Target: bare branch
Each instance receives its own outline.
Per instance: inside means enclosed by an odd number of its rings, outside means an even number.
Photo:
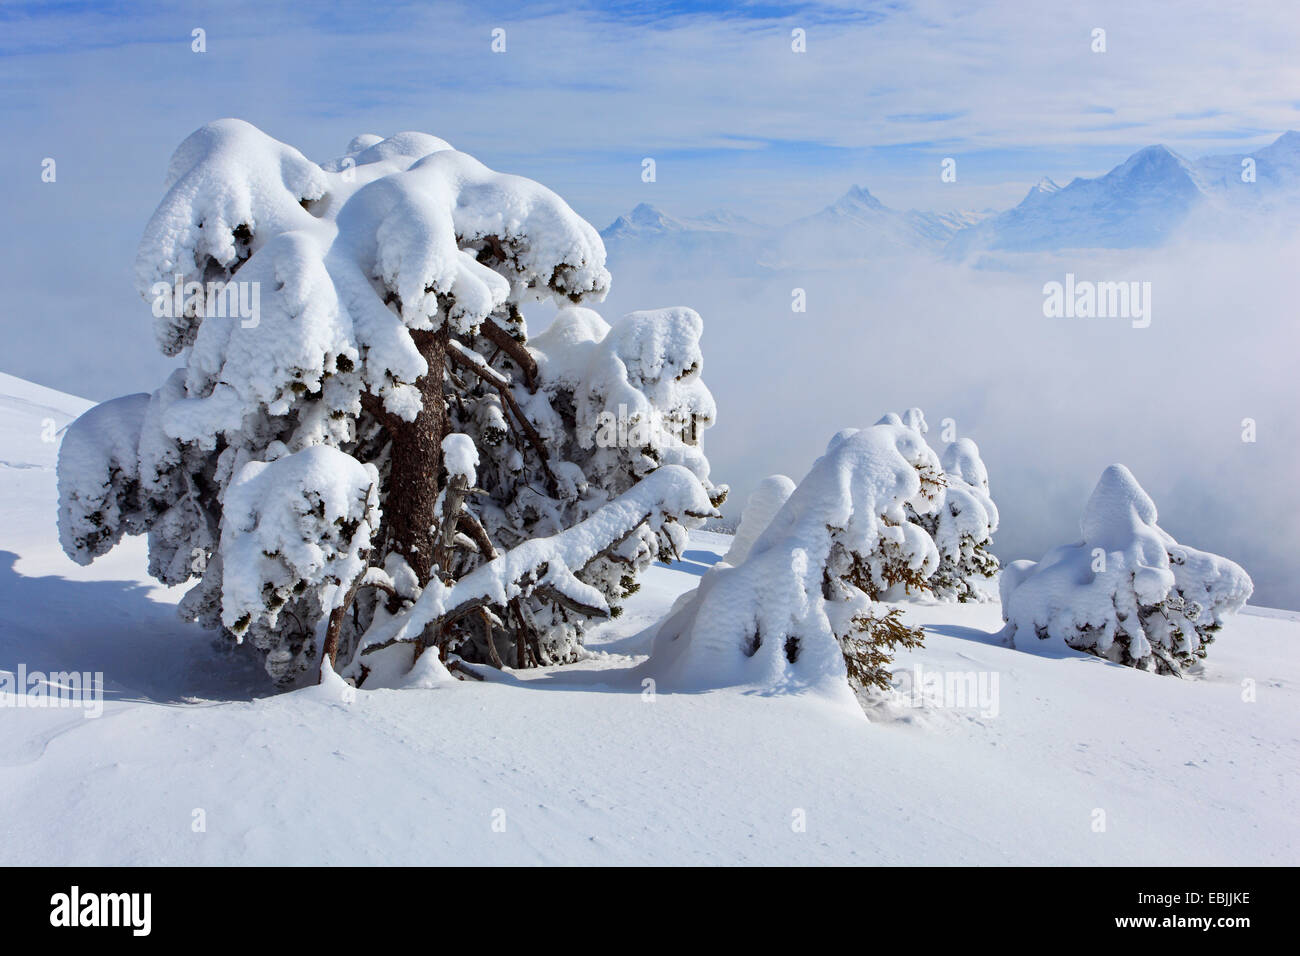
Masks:
[[[501,373],[489,367],[481,358],[453,341],[446,352],[453,362],[472,372],[497,390],[517,421],[525,436],[537,455],[544,473],[549,494],[554,497],[558,487],[556,479],[550,468],[545,443],[532,423],[520,408],[510,390],[510,379]]]
[[[523,374],[524,382],[530,393],[537,390],[538,366],[535,358],[523,343],[514,338],[509,331],[489,318],[484,320],[481,326],[481,333],[519,366]]]

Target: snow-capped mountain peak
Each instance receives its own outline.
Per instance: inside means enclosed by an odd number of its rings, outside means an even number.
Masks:
[[[854,184],[839,200],[827,207],[822,214],[847,219],[853,219],[865,216],[871,217],[891,211],[865,188]]]
[[[1038,195],[1049,195],[1060,191],[1063,187],[1058,184],[1049,177],[1043,177],[1031,188],[1026,198]]]
[[[864,186],[855,184],[826,207],[778,229],[768,229],[726,210],[689,218],[671,216],[644,202],[601,232],[613,255],[633,243],[652,243],[662,252],[670,251],[695,260],[704,252],[715,262],[733,252],[764,269],[781,268],[804,260],[823,264],[845,258],[876,257],[942,249],[948,257],[961,258],[978,251],[1037,252],[1093,248],[1138,248],[1159,245],[1185,225],[1194,209],[1221,218],[1226,211],[1274,212],[1300,204],[1300,131],[1288,131],[1255,153],[1212,155],[1193,161],[1164,144],[1145,146],[1102,175],[1077,177],[1064,186],[1047,176],[1032,184],[1018,205],[997,215],[964,211],[893,210]]]
[[[1105,174],[1094,178],[1078,177],[1062,188],[1050,179],[1041,179],[1017,206],[955,236],[947,251],[956,258],[981,249],[1022,252],[1083,248],[1128,248],[1153,246],[1163,241],[1207,195],[1204,179],[1185,158],[1161,144],[1139,150]]]
[[[633,208],[630,213],[617,218],[603,233],[619,234],[632,233],[658,233],[684,230],[685,226],[679,221],[668,216],[660,210],[646,203],[640,203]]]
[[[1104,182],[1123,184],[1125,188],[1148,186],[1201,189],[1201,178],[1188,160],[1162,144],[1158,144],[1141,149],[1115,168],[1099,179]]]

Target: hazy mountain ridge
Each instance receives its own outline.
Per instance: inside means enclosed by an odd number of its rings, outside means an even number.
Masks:
[[[725,210],[694,218],[679,218],[643,203],[600,232],[613,259],[634,255],[728,258],[739,256],[762,271],[811,263],[823,264],[922,252],[959,260],[984,252],[1049,252],[1067,249],[1127,249],[1160,246],[1193,222],[1206,231],[1253,216],[1274,216],[1300,206],[1300,132],[1287,131],[1269,145],[1250,153],[1215,154],[1192,161],[1164,145],[1146,146],[1098,177],[1077,177],[1063,187],[1045,176],[1032,186],[1019,204],[1002,212],[895,210],[884,204],[866,188],[856,184],[835,202],[815,213],[784,225],[767,227]]]

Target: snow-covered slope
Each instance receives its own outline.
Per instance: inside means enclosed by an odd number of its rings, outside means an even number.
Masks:
[[[906,606],[906,618],[927,628],[926,646],[895,660],[900,687],[922,691],[875,712],[870,720],[812,697],[773,697],[739,692],[653,693],[632,675],[668,606],[730,547],[730,537],[696,532],[680,563],[653,568],[622,616],[597,634],[586,663],[429,688],[343,693],[315,688],[271,697],[259,667],[213,650],[207,636],[174,617],[176,593],[147,584],[143,542],[131,540],[87,569],[64,559],[54,535],[54,444],[41,439],[89,404],[5,376],[0,381],[0,671],[103,670],[107,691],[102,718],[89,720],[76,710],[14,708],[14,695],[0,692],[0,863],[623,863],[1300,863],[1300,655],[1300,614],[1248,614],[1232,619],[1213,647],[1204,673],[1188,680],[1158,677],[1071,653],[1037,655],[1001,645],[998,605]],[[984,689],[971,707],[924,697],[930,674]]]
[[[1300,132],[1289,130],[1268,146],[1249,154],[1231,154],[1207,156],[1197,161],[1195,165],[1209,192],[1231,204],[1260,212],[1283,211],[1289,207],[1293,209],[1300,203]],[[1248,165],[1253,166],[1254,182],[1242,177]]]

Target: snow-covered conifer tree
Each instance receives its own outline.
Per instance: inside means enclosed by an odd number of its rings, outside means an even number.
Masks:
[[[1087,504],[1081,523],[1082,541],[1050,551],[1040,562],[1016,561],[1004,569],[999,582],[1006,633],[1020,649],[1033,649],[1046,643],[1085,651],[1116,663],[1166,674],[1180,674],[1204,657],[1225,616],[1242,608],[1254,588],[1247,572],[1230,560],[1181,545],[1158,526],[1155,505],[1126,467],[1118,464],[1107,467]]]
[[[992,600],[999,564],[990,549],[993,535],[997,530],[999,515],[990,494],[987,470],[980,456],[978,446],[969,438],[957,438],[945,447],[942,454],[943,488],[937,508],[926,514],[909,513],[909,519],[924,529],[935,542],[940,558],[939,566],[926,582],[928,591],[939,600],[964,602]],[[881,419],[880,424],[904,425],[924,436],[929,431],[924,415],[919,408],[911,408],[901,417],[891,412]]]
[[[70,427],[60,458],[60,533],[67,554],[86,564],[128,534],[149,533],[150,573],[170,585],[193,580],[181,614],[262,650],[271,675],[282,682],[318,668],[322,653],[360,682],[381,658],[437,647],[443,659],[526,665],[574,660],[588,619],[613,613],[648,561],[681,546],[686,528],[714,512],[726,489],[711,485],[698,434],[714,420],[714,402],[700,379],[700,317],[687,308],[636,313],[612,325],[578,303],[602,300],[610,282],[600,236],[556,195],[530,180],[494,172],[441,140],[421,133],[357,137],[341,159],[320,166],[241,120],[221,120],[196,131],[175,151],[163,197],[144,234],[136,265],[139,290],[153,305],[158,345],[183,363],[157,392],[106,402]],[[564,308],[547,334],[530,340],[520,307],[549,298]],[[598,442],[601,423],[619,410],[656,430]]]
[[[903,624],[896,609],[885,612],[877,602],[893,590],[924,583],[940,561],[932,540],[907,517],[906,508],[927,514],[939,500],[939,460],[917,431],[901,425],[879,425],[863,430],[850,429],[837,434],[806,477],[791,491],[780,478],[770,479],[741,520],[752,542],[735,566],[723,561],[705,574],[698,589],[680,600],[658,632],[646,672],[678,685],[745,684],[780,692],[815,686],[834,696],[846,697],[889,686],[888,663],[895,645],[918,646],[923,634]],[[784,502],[764,521],[775,498]]]
[[[990,494],[987,472],[975,442],[966,438],[958,438],[947,445],[942,455],[945,485],[939,506],[933,514],[917,516],[916,520],[924,527],[934,540],[940,556],[939,567],[927,583],[937,598],[962,602],[993,600],[1000,563],[990,550],[993,534],[998,529],[999,515]]]

